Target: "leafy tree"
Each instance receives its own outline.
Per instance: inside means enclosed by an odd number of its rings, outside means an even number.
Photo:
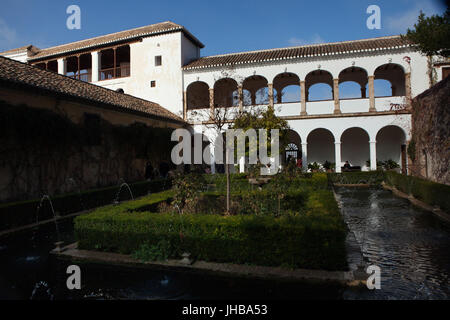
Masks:
[[[280,148],[279,152],[281,153],[284,149],[287,144],[287,133],[290,128],[287,121],[277,116],[273,107],[269,106],[266,110],[262,110],[258,108],[243,111],[239,113],[234,120],[233,129],[242,129],[244,132],[250,129],[254,129],[258,132],[258,129],[266,129],[269,133],[271,129],[278,129],[280,134]],[[271,140],[268,136],[267,143],[267,149],[269,153],[271,149]],[[246,143],[246,155],[250,154],[249,153],[249,145],[247,140]],[[259,146],[259,136],[257,136],[258,142]]]
[[[408,28],[405,38],[417,44],[420,51],[427,56],[440,55],[444,57],[449,57],[450,51],[450,10],[448,7],[446,11],[442,16],[434,15],[427,17],[421,10],[417,22],[412,30]]]

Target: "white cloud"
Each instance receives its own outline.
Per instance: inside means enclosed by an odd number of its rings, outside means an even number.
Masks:
[[[16,31],[8,26],[4,20],[0,18],[0,49],[2,50],[6,50],[11,49],[16,45],[18,41]]]
[[[408,28],[412,28],[417,21],[421,9],[427,17],[434,14],[440,14],[439,10],[430,3],[417,3],[415,6],[401,14],[390,16],[385,17],[385,25],[387,28],[389,30],[396,33],[405,33]],[[383,27],[383,17],[384,11],[381,12],[382,25]]]
[[[294,37],[290,38],[288,41],[290,45],[297,46],[303,45],[312,44],[324,43],[325,41],[316,33],[317,34],[313,34],[312,38],[308,40],[298,38]]]

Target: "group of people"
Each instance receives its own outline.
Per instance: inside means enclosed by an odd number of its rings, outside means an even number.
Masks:
[[[295,160],[295,164],[298,168],[302,168],[302,158],[297,158],[296,162]],[[288,155],[287,160],[287,164],[289,164],[295,159],[290,155]]]

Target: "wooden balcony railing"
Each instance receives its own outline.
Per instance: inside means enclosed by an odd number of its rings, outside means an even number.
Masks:
[[[106,69],[103,69],[99,71],[99,80],[105,80],[117,78],[128,77],[130,76],[130,66],[123,66],[119,67]]]
[[[76,79],[87,82],[91,82],[92,76],[90,72],[89,73],[85,73],[72,75],[66,75],[71,78]]]

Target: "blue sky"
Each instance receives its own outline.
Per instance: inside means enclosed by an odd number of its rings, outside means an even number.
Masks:
[[[403,33],[414,24],[421,8],[427,15],[444,12],[442,1],[432,0],[400,0],[392,1],[358,0],[326,1],[264,1],[236,0],[218,1],[172,1],[168,0],[150,1],[115,1],[97,0],[93,1],[37,0],[2,0],[2,9],[0,13],[0,51],[31,44],[43,48],[168,20],[184,25],[207,46],[202,50],[202,56],[217,54],[316,43],[358,39]],[[81,30],[67,30],[66,25],[66,8],[73,3],[81,7]],[[370,4],[377,4],[381,9],[381,30],[369,30],[366,26],[367,15],[366,10]]]

